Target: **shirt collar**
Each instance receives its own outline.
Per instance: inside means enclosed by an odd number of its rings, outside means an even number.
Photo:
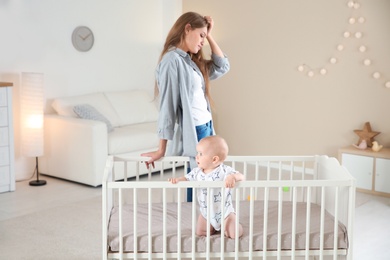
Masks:
[[[176,47],[174,50],[174,51],[183,57],[187,57],[188,56],[189,58],[189,54],[181,49]]]

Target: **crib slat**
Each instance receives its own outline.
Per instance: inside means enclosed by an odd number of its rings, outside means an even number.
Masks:
[[[167,225],[166,227],[167,219],[167,209],[166,192],[166,187],[162,188],[163,196],[162,195],[163,203],[163,250],[164,258],[162,259],[166,259],[167,249]]]
[[[334,238],[333,249],[334,255],[333,259],[336,260],[337,260],[338,257],[336,251],[337,253],[338,243],[338,203],[339,187],[336,187],[335,189],[335,193],[334,206],[335,204],[334,213],[334,229],[333,240]]]
[[[264,215],[263,234],[263,259],[266,259],[266,254],[268,246],[267,244],[268,230],[267,231],[268,223],[268,211],[269,193],[269,187],[265,187],[264,192]]]
[[[307,192],[306,211],[306,228],[305,247],[305,259],[308,260],[309,260],[310,246],[310,228],[311,222],[310,224],[311,208],[311,187],[307,187]]]
[[[152,189],[150,188],[148,188],[148,235],[148,244],[149,260],[153,259],[152,258],[152,221],[153,216],[152,215]]]
[[[255,163],[255,180],[258,181],[259,179],[259,163],[257,160]],[[254,200],[257,200],[258,198],[258,189],[256,186],[255,190],[255,194],[254,197],[252,197],[253,195],[249,198],[254,198]],[[245,175],[247,175],[246,172]]]
[[[221,224],[221,233],[220,231],[221,246],[220,250],[221,256],[221,260],[225,259],[224,258],[224,253],[223,253],[225,249],[224,247],[225,239],[224,233],[225,227],[225,206],[226,200],[225,196],[221,196],[221,207],[222,211]],[[221,193],[224,194],[225,194],[225,189],[220,189],[222,190]]]
[[[283,212],[282,208],[283,200],[282,195],[283,197],[282,188],[283,187],[279,187],[278,190],[278,231],[277,238],[278,236],[277,247],[277,259],[280,260],[281,258],[281,242],[282,224],[282,216]],[[280,175],[281,169],[280,167],[279,170],[279,179],[281,175],[281,173]],[[281,167],[281,164],[280,165]]]
[[[137,195],[138,193],[137,189],[133,189],[133,214],[134,222],[133,220],[134,225],[133,230],[134,251],[134,252],[138,252],[138,238],[137,227],[138,223],[137,219],[138,197]],[[134,254],[134,259],[137,259],[138,254]]]
[[[253,237],[254,219],[254,189],[252,186],[250,189],[250,193],[249,197],[250,203],[249,228],[249,249],[248,247],[249,253],[249,259],[252,259],[253,255]]]
[[[212,199],[210,195],[210,189],[208,186],[207,191],[207,227],[206,244],[206,249],[207,259],[210,259],[210,224],[210,209],[212,204]]]
[[[182,212],[181,205],[181,195],[182,193],[180,188],[178,188],[177,191],[177,205],[178,207],[177,212],[178,210],[177,217],[177,249],[178,255],[177,259],[181,259],[182,248],[181,233]]]
[[[196,226],[196,203],[192,203],[192,252],[192,259],[195,260],[196,258],[196,238],[195,234]],[[192,198],[196,198],[195,196],[197,188],[193,188],[192,191]]]
[[[119,245],[120,259],[122,260],[123,258],[123,227],[123,212],[122,193],[122,189],[119,189],[118,192],[119,192],[118,196],[119,194]]]
[[[350,246],[351,245],[353,245],[353,230],[355,204],[355,198],[356,200],[355,194],[356,186],[356,180],[352,179],[354,180],[351,180],[352,184],[348,187],[348,204],[347,209],[348,207],[348,211],[347,222],[348,220],[347,228],[349,235],[348,237]],[[353,250],[350,249],[348,253],[347,260],[352,260],[353,258]]]
[[[324,225],[325,219],[324,221],[325,213],[325,187],[321,187],[321,209],[320,216],[321,214],[320,221],[320,260],[323,260],[324,254]]]
[[[235,228],[235,259],[238,260],[239,256],[238,254],[239,250],[239,227],[240,209],[240,201],[239,192],[236,192],[236,206],[235,204],[236,210]]]
[[[292,247],[292,252],[291,259],[295,259],[296,240],[296,225],[297,221],[296,216],[297,212],[296,197],[296,191],[297,187],[292,187],[292,209],[292,233],[291,235],[292,239],[291,244],[292,242],[291,249]]]

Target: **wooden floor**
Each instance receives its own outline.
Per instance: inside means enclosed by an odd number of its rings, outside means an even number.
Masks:
[[[101,197],[101,187],[96,188],[57,179],[42,175],[42,179],[47,180],[48,184],[40,187],[33,187],[28,185],[28,181],[17,182],[16,187],[16,191],[12,192],[0,193],[0,228],[3,221],[56,207],[63,205],[68,205],[85,199]],[[360,260],[367,260],[371,259],[380,260],[390,259],[390,198],[381,197],[364,194],[358,192],[356,198],[356,210],[354,236],[354,259]],[[57,221],[53,218],[53,222]]]

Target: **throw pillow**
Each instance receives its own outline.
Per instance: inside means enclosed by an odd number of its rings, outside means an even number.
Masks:
[[[80,118],[94,120],[100,121],[104,122],[107,126],[107,130],[108,132],[112,132],[114,129],[110,121],[92,106],[88,104],[80,104],[82,105],[78,105],[74,106],[73,110]]]

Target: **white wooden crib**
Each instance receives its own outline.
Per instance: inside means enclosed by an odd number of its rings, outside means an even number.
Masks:
[[[233,194],[237,219],[243,226],[244,234],[241,238],[231,239],[225,237],[222,232],[204,237],[195,236],[195,228],[198,215],[198,202],[186,202],[186,191],[188,187],[193,187],[193,199],[198,188],[208,188],[219,187],[224,190],[223,182],[183,182],[172,184],[166,180],[172,176],[182,176],[188,164],[188,157],[166,157],[155,163],[154,172],[144,176],[122,181],[115,181],[114,174],[126,174],[130,164],[137,169],[145,168],[144,161],[148,158],[136,157],[108,157],[105,170],[103,184],[103,259],[195,259],[206,258],[267,259],[352,259],[352,241],[355,200],[355,181],[345,168],[341,166],[336,159],[322,156],[229,156],[226,163],[245,175],[246,180],[236,184]],[[171,169],[165,170],[168,163]],[[224,204],[224,197],[220,203]]]

